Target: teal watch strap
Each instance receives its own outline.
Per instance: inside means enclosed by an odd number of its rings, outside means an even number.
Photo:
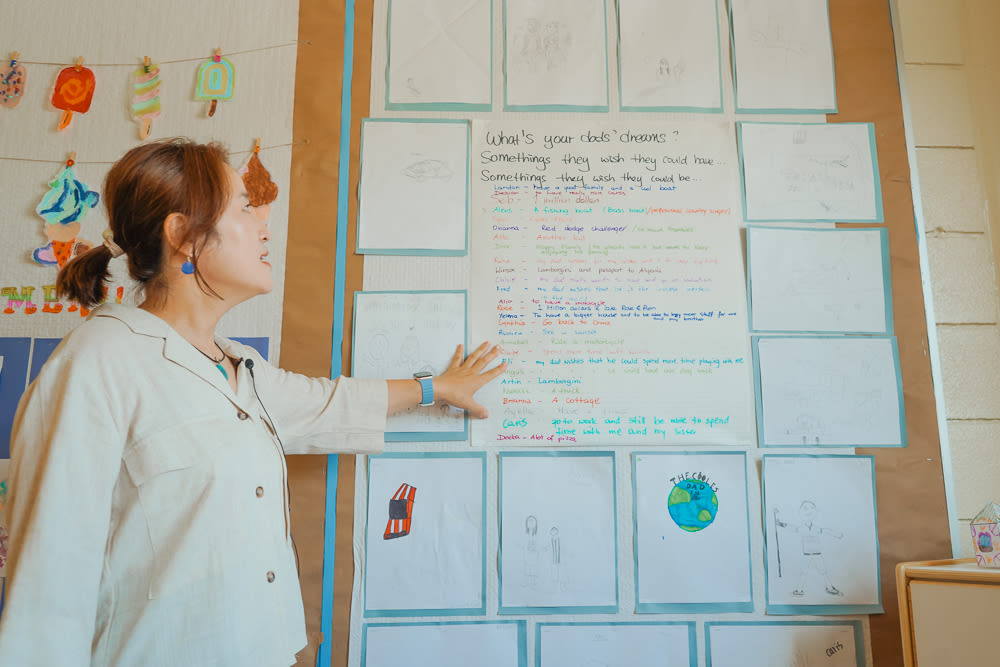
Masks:
[[[423,407],[431,406],[434,404],[433,375],[428,372],[417,372],[413,377],[421,384],[422,396],[420,406]]]

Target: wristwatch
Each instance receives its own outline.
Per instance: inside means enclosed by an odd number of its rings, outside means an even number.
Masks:
[[[420,405],[422,407],[432,406],[434,404],[433,375],[431,372],[421,371],[413,374],[414,379],[420,383],[422,392],[422,397]]]

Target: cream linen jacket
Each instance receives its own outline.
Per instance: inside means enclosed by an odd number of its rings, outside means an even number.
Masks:
[[[217,368],[165,322],[144,311],[114,304],[100,307],[58,347],[22,399],[13,427],[8,516],[10,540],[6,601],[0,629],[0,665],[7,667],[159,666],[274,667],[290,665],[306,642],[303,608],[289,528],[285,454],[381,451],[388,398],[385,381],[313,379],[273,368],[250,347],[221,338],[217,342],[231,357],[254,359],[253,378],[243,363],[238,369],[235,395]],[[275,439],[261,404],[274,420]]]

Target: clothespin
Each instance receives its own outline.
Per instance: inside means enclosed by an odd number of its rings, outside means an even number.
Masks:
[[[18,51],[14,51],[11,53],[10,60],[10,67],[14,67],[20,55]]]
[[[75,64],[75,71],[79,72],[81,69],[83,62],[83,57],[78,57]]]
[[[150,71],[151,61],[150,57],[147,55],[148,56],[144,56],[144,72],[148,73]]]
[[[260,142],[260,137],[257,137],[255,141],[255,145],[253,151],[256,154],[260,153],[259,152],[261,147]]]
[[[218,63],[221,62],[221,48],[217,48],[215,51],[213,58],[214,62]]]
[[[76,155],[77,155],[75,151],[71,151],[68,158],[66,162],[66,167],[70,167],[74,166],[75,162]]]

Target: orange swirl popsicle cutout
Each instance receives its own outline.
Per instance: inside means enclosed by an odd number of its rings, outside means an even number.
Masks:
[[[75,66],[64,68],[58,75],[55,85],[51,102],[54,107],[63,111],[57,128],[60,132],[69,126],[74,112],[82,114],[88,112],[91,105],[96,84],[95,76],[92,70],[82,66],[83,58],[78,58]]]

